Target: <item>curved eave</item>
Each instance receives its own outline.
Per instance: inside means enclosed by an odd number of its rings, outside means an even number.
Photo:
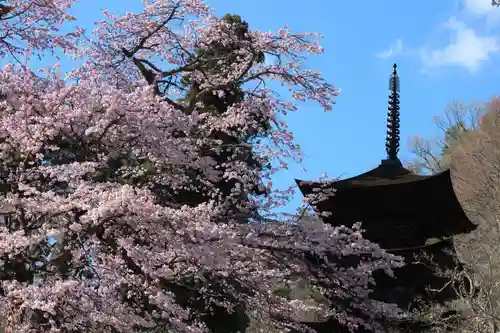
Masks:
[[[405,184],[425,181],[433,178],[440,177],[446,173],[449,178],[449,170],[444,171],[433,175],[419,175],[413,174],[405,169],[401,169],[408,172],[388,178],[376,177],[379,167],[362,174],[352,177],[336,181],[329,181],[325,183],[295,179],[296,182],[302,193],[308,192],[307,194],[311,193],[312,189],[327,185],[338,189],[342,188],[357,187],[386,186],[393,186],[399,184]]]
[[[416,177],[411,180],[403,181],[386,180],[375,184],[369,180],[367,184],[358,177],[354,177],[346,180],[351,182],[334,181],[323,183],[300,180],[296,179],[297,184],[304,196],[313,193],[314,188],[320,188],[325,186],[338,189],[337,195],[332,196],[326,201],[319,203],[317,206],[323,210],[327,207],[336,207],[335,202],[339,200],[335,198],[343,191],[347,191],[350,193],[357,193],[361,191],[378,188],[382,191],[398,192],[398,188],[402,188],[408,186],[414,186],[419,188],[419,200],[424,202],[426,214],[434,212],[444,218],[451,219],[455,222],[456,233],[467,233],[477,228],[470,220],[465,213],[456,196],[451,179],[450,171],[447,170],[433,175]],[[363,202],[352,202],[353,206],[363,207]],[[408,201],[414,200],[417,198],[411,197]],[[426,215],[421,212],[415,212],[415,214],[419,214]],[[353,183],[353,179],[359,180]]]
[[[458,220],[462,227],[461,229],[461,233],[468,233],[476,229],[478,227],[473,223],[472,223],[463,209],[457,197],[454,189],[450,171],[449,169],[447,170],[432,176],[438,181],[443,181],[442,186],[446,188],[446,192],[443,192],[443,195],[449,196],[450,200],[447,208],[449,212],[450,211],[456,212],[455,218]],[[439,203],[440,202],[436,203],[436,209]],[[433,178],[428,178],[432,180]]]

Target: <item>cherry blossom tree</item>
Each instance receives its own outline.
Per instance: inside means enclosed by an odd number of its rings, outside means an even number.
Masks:
[[[300,277],[331,302],[319,310],[351,329],[362,328],[382,332],[386,322],[398,316],[398,307],[370,299],[373,271],[384,270],[389,274],[402,264],[401,258],[389,254],[363,238],[359,226],[334,228],[323,224],[256,223],[238,224],[227,205],[251,190],[261,176],[272,193],[271,175],[300,157],[300,151],[281,116],[298,109],[298,103],[309,99],[330,110],[339,91],[323,80],[320,73],[302,66],[307,56],[323,53],[315,33],[294,33],[286,26],[275,33],[249,30],[245,39],[236,37],[230,23],[213,16],[213,10],[200,0],[145,0],[142,12],[115,16],[104,10],[107,19],[99,23],[92,37],[84,36],[86,42],[75,47],[73,34],[50,35],[68,17],[64,10],[72,1],[38,1],[31,7],[18,7],[29,2],[11,1],[11,7],[24,8],[20,15],[40,15],[25,29],[16,30],[17,16],[4,24],[26,41],[27,50],[60,46],[85,62],[62,80],[55,64],[51,71],[35,75],[20,64],[7,64],[0,73],[0,174],[5,183],[0,204],[13,210],[0,229],[0,312],[5,330],[12,333],[141,332],[214,332],[214,315],[241,311],[283,333],[289,330],[307,331],[307,327],[296,321],[296,312],[307,310],[310,304],[271,293],[278,280],[283,287]],[[259,175],[236,155],[221,168],[205,151],[226,145],[213,132],[244,137],[259,127],[256,115],[269,120],[271,139],[255,144],[253,151],[273,161],[273,167]],[[186,88],[180,82],[187,76],[197,84],[198,94],[225,95],[228,87],[240,87],[245,98],[230,105],[224,113],[215,115],[207,111],[204,103],[188,104],[182,97]],[[218,71],[206,71],[206,58],[197,57],[196,50],[215,42],[240,44],[230,65],[221,58]],[[171,194],[156,191],[160,185],[174,191],[201,191],[207,199],[195,205],[179,205]],[[222,179],[236,179],[233,192],[223,194],[215,185]],[[260,203],[263,210],[273,208],[287,192],[280,192]],[[290,91],[290,98],[284,98],[267,86],[274,80]],[[3,43],[2,54],[22,52],[23,47]],[[256,56],[275,57],[273,62],[255,62]],[[51,236],[58,239],[56,246],[46,242]],[[176,22],[184,22],[184,29],[173,28]]]
[[[77,37],[81,36],[83,30],[77,29],[64,33],[59,33],[59,27],[66,22],[77,19],[66,11],[72,7],[73,0],[9,0],[7,4],[0,5],[0,39],[1,43],[0,54],[3,57],[8,56],[21,63],[23,58],[18,57],[25,55],[26,51],[39,55],[45,51],[53,51],[57,49],[68,51],[75,48],[75,42]]]

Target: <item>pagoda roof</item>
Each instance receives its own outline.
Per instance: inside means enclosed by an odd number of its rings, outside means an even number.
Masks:
[[[385,186],[406,183],[419,182],[439,175],[440,174],[428,175],[418,175],[403,167],[399,161],[394,161],[384,160],[379,166],[371,170],[356,176],[336,181],[332,181],[327,185],[334,188],[357,187]],[[313,188],[321,186],[319,182],[300,180],[296,179],[296,182],[299,187],[304,193],[303,188],[307,192],[306,188]],[[450,171],[443,171],[446,173]]]
[[[460,204],[454,191],[450,171],[448,170],[432,175],[417,175],[402,167],[395,164],[383,164],[379,167],[354,177],[336,181],[326,182],[319,182],[296,180],[300,190],[305,196],[316,193],[315,189],[334,189],[339,190],[331,196],[315,204],[318,210],[333,213],[324,221],[333,225],[345,224],[352,220],[362,221],[365,228],[372,229],[368,226],[373,223],[383,230],[389,227],[388,233],[393,227],[388,222],[392,216],[404,216],[409,219],[419,221],[420,227],[427,230],[421,235],[426,237],[443,236],[447,237],[459,233],[468,233],[477,227],[470,221]]]

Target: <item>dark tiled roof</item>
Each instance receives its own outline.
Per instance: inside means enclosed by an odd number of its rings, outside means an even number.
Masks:
[[[378,233],[377,238],[386,235],[390,238],[403,237],[402,231],[397,231],[393,222],[397,222],[398,228],[408,226],[406,232],[410,232],[416,237],[448,237],[456,234],[470,232],[476,227],[465,214],[455,194],[449,170],[436,174],[428,176],[414,174],[397,163],[384,163],[374,169],[354,177],[325,183],[296,180],[301,192],[305,195],[314,193],[314,189],[323,188],[332,188],[337,189],[334,195],[324,201],[317,203],[316,208],[322,211],[331,212],[330,216],[323,220],[333,225],[349,224],[360,220],[369,233]]]
[[[349,178],[331,182],[330,184],[333,188],[356,187],[375,186],[390,185],[395,184],[416,182],[428,179],[428,178],[438,176],[436,175],[427,176],[425,175],[418,175],[413,173],[405,168],[399,163],[383,163],[376,168],[362,174]],[[295,180],[300,187],[304,186],[306,187],[313,186],[317,183],[301,180]]]

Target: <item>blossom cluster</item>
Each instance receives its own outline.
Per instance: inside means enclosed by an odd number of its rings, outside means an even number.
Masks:
[[[86,62],[62,80],[56,76],[26,76],[26,68],[8,63],[0,73],[0,171],[5,196],[0,199],[0,205],[12,208],[9,217],[0,229],[0,312],[4,328],[11,333],[128,332],[156,331],[163,328],[177,332],[210,332],[206,319],[206,308],[219,307],[231,312],[243,305],[246,312],[282,331],[307,329],[296,319],[295,313],[310,307],[304,302],[276,295],[272,291],[277,282],[291,285],[297,277],[303,278],[333,302],[322,311],[348,326],[382,330],[379,321],[397,314],[397,307],[370,299],[373,272],[381,269],[391,274],[393,268],[401,266],[401,260],[363,238],[357,225],[353,228],[283,223],[234,223],[225,203],[232,198],[222,197],[214,184],[221,179],[237,178],[242,187],[233,193],[237,197],[248,190],[260,175],[236,158],[228,160],[223,173],[202,150],[207,147],[219,148],[222,143],[209,134],[215,131],[235,135],[240,131],[251,131],[256,114],[274,121],[270,139],[255,145],[254,150],[281,165],[288,159],[301,156],[291,134],[279,116],[297,109],[296,101],[313,100],[330,110],[338,91],[323,80],[320,73],[303,67],[304,55],[322,53],[314,34],[293,34],[287,26],[276,33],[249,32],[250,37],[240,49],[240,58],[233,67],[208,74],[198,68],[194,50],[213,41],[235,42],[230,29],[212,14],[213,10],[200,0],[147,0],[142,12],[115,16],[107,12],[86,47],[71,50],[75,56],[86,57]],[[244,85],[246,97],[218,116],[205,112],[201,103],[190,108],[183,102],[180,81],[187,72],[205,92],[219,94],[226,85]],[[211,199],[193,206],[176,204],[174,194],[180,191],[206,191]],[[69,7],[71,0],[46,1],[52,5],[48,22],[55,25],[67,18],[63,6]],[[291,89],[292,101],[280,100],[274,91],[262,86],[258,82],[276,80]],[[205,310],[182,301],[180,290],[192,290],[207,305]],[[256,51],[278,58],[274,64],[251,62]],[[169,27],[171,22],[192,17],[183,33]],[[150,82],[141,71],[146,66],[156,77]],[[154,64],[152,59],[170,64],[163,69]],[[158,187],[169,189],[171,195],[159,195]],[[360,257],[357,262],[346,264],[344,258]],[[56,238],[56,244],[48,244],[46,240]],[[264,177],[272,177],[273,168]]]

